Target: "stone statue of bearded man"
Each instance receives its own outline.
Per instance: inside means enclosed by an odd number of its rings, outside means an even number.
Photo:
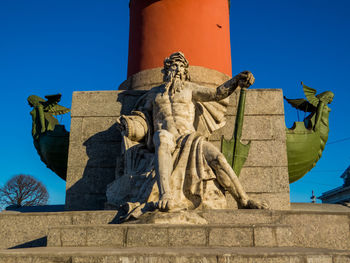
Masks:
[[[244,190],[235,173],[221,152],[213,145],[206,140],[211,133],[225,124],[225,112],[227,105],[226,98],[239,87],[249,88],[254,82],[254,76],[248,71],[243,72],[216,88],[201,86],[190,81],[188,70],[189,63],[181,52],[175,52],[164,60],[164,82],[161,86],[153,88],[139,99],[131,115],[120,117],[119,126],[124,138],[124,166],[122,174],[117,179],[120,190],[107,193],[119,205],[128,204],[129,213],[141,206],[144,211],[148,204],[161,211],[184,210],[200,208],[208,208],[217,209],[226,207],[224,189],[234,197],[241,208],[267,208],[266,204],[250,199]]]

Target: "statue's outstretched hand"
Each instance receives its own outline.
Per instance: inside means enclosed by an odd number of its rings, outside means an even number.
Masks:
[[[240,86],[242,88],[248,88],[254,83],[255,79],[253,75],[250,71],[244,71],[240,73],[235,77],[235,78],[237,82],[238,86]]]

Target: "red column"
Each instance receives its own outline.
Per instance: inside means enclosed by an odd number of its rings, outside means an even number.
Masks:
[[[191,65],[200,66],[216,70],[231,76],[231,59],[230,42],[229,13],[228,0],[130,0],[130,24],[129,47],[128,70],[128,77],[140,71],[163,66],[163,59],[172,53],[178,51],[182,51],[185,55]]]

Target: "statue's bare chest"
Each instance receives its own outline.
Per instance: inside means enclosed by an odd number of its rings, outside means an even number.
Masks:
[[[167,93],[167,92],[162,93],[158,93],[155,98],[154,103],[155,108],[159,110],[170,110],[174,109],[183,108],[193,107],[192,97],[192,93],[191,90],[183,90],[181,91],[176,93],[172,95]]]
[[[194,116],[194,105],[192,101],[192,92],[190,89],[186,90],[184,89],[172,95],[167,93],[161,93],[157,94],[153,103],[153,115],[154,121],[158,124],[162,123],[163,129],[166,127],[175,127],[180,133],[187,132],[190,130],[192,131]]]

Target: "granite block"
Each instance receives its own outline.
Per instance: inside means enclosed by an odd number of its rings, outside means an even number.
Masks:
[[[19,214],[5,215],[0,215],[0,248],[7,248],[12,247],[36,240],[45,237],[47,234],[47,230],[49,226],[67,225],[71,223],[69,216],[59,214],[45,214],[40,216],[36,216],[35,213],[30,213],[26,214],[18,213]]]
[[[334,259],[333,263],[350,263],[350,256],[335,256]]]
[[[217,227],[219,228],[214,228],[209,230],[209,246],[240,247],[246,247],[253,246],[253,229],[248,227],[244,228],[235,228],[221,227],[223,228]]]
[[[237,255],[231,255],[228,254],[224,255],[219,255],[217,261],[217,263],[232,263],[230,262],[239,263],[251,263],[250,259],[249,258]],[[255,261],[254,263],[256,263]]]
[[[246,94],[246,100],[245,115],[284,115],[283,100],[283,93],[281,89],[248,89]]]
[[[88,212],[80,211],[79,213],[75,213],[71,215],[72,226],[73,225],[102,225],[100,224],[106,225],[110,223],[116,215],[116,211],[108,211]]]
[[[169,239],[169,246],[173,247],[190,246],[205,246],[206,244],[206,230],[203,226],[202,228],[198,227],[188,227],[180,228],[170,227],[168,231]]]
[[[83,117],[71,117],[70,131],[69,140],[70,143],[82,143],[82,131]]]
[[[317,255],[315,256],[307,256],[306,259],[306,263],[333,263],[332,258],[332,256],[323,255],[321,256]]]
[[[107,262],[106,259],[108,257],[101,256],[97,256],[91,255],[93,256],[76,256],[72,257],[70,262],[68,263],[107,263],[105,262],[112,263],[117,262],[124,263],[122,260],[121,262],[118,258],[118,261],[112,261],[110,258]]]
[[[246,192],[263,193],[287,192],[289,192],[288,169],[287,167],[244,167],[241,171],[239,178],[241,183]]]
[[[135,104],[138,99],[144,92],[136,91],[82,91],[73,93],[72,104],[71,117],[116,117],[122,114],[127,114],[131,111]]]
[[[69,228],[62,228],[61,231],[61,243],[63,247],[73,247],[86,246],[87,244],[87,231],[85,227],[74,227]]]
[[[267,115],[251,116],[249,115],[244,118],[242,134],[242,140],[286,140],[284,118],[282,115]],[[226,140],[230,140],[233,136],[233,134],[235,127],[235,122],[236,116],[227,116],[226,125],[213,133],[209,138],[210,141],[221,140],[222,135]]]
[[[164,244],[168,244],[168,229],[166,228],[152,227],[146,226],[142,229],[138,227],[128,227],[127,234],[127,239],[126,243],[127,247],[137,247],[144,246],[146,243],[148,247],[153,247],[159,246],[161,247],[166,245]]]
[[[87,230],[87,246],[108,247],[123,247],[124,245],[124,237],[126,230],[126,228],[120,227],[114,227],[112,224],[110,227],[106,226],[94,227],[88,227]]]
[[[81,193],[98,194],[105,194],[107,185],[112,182],[115,178],[115,168],[109,168],[79,167],[72,167],[70,171],[74,176],[77,179],[74,183],[72,180],[68,181],[66,185],[68,191],[73,192],[73,191]],[[71,175],[71,179],[74,178]]]
[[[116,158],[120,153],[121,142],[90,142],[84,143],[84,145],[78,143],[71,143],[69,147],[68,168],[67,176],[70,176],[69,172],[69,168],[74,167],[95,167],[108,168],[115,167]]]
[[[258,224],[265,224],[272,223],[272,216],[271,211],[267,210],[248,210],[242,209],[233,211],[230,209],[223,210],[206,210],[202,212],[202,216],[207,220],[209,224],[253,224],[251,225]]]
[[[84,117],[82,121],[81,134],[81,142],[90,142],[88,143],[97,142],[106,142],[121,141],[121,136],[119,131],[117,128],[116,122],[118,117]]]
[[[299,214],[289,214],[281,218],[281,223],[290,225],[291,227],[293,243],[297,246],[308,247],[313,247],[335,249],[350,249],[350,240],[349,217],[346,215],[324,215],[320,216],[316,214]]]
[[[266,227],[260,226],[262,227],[254,227],[254,246],[259,247],[274,247],[277,245],[276,242],[276,237],[274,231],[274,230],[276,230],[271,227]]]
[[[229,255],[218,256],[218,263],[305,263],[305,260],[303,256],[294,256],[274,255],[260,255],[262,256],[247,255],[245,256]]]
[[[62,246],[61,237],[61,229],[59,228],[51,228],[50,230],[49,228],[47,239],[47,246],[50,247],[60,247]]]
[[[287,166],[288,161],[287,160],[286,144],[282,141],[272,141],[252,141],[248,157],[246,161],[245,166],[258,166],[262,167],[269,166]]]
[[[285,142],[281,141],[271,140],[262,140],[260,141],[252,141],[251,144],[249,154],[244,166],[247,167],[276,167],[274,166],[283,167],[287,167],[287,159],[286,146]],[[221,141],[210,141],[213,145],[219,149],[221,149]],[[243,141],[244,145],[248,141]]]
[[[288,226],[284,227],[277,227],[276,230],[276,243],[277,243],[279,247],[293,247],[294,245],[293,241],[291,228]]]
[[[66,200],[65,209],[69,211],[73,211],[96,210],[101,210],[104,206],[107,200],[106,197],[105,193],[82,193],[77,191],[73,191],[74,187],[73,189],[68,189],[66,193]]]
[[[80,91],[73,93],[72,102],[71,116],[74,117],[97,116],[118,116],[120,113],[122,107],[121,103],[117,101],[119,91]]]

